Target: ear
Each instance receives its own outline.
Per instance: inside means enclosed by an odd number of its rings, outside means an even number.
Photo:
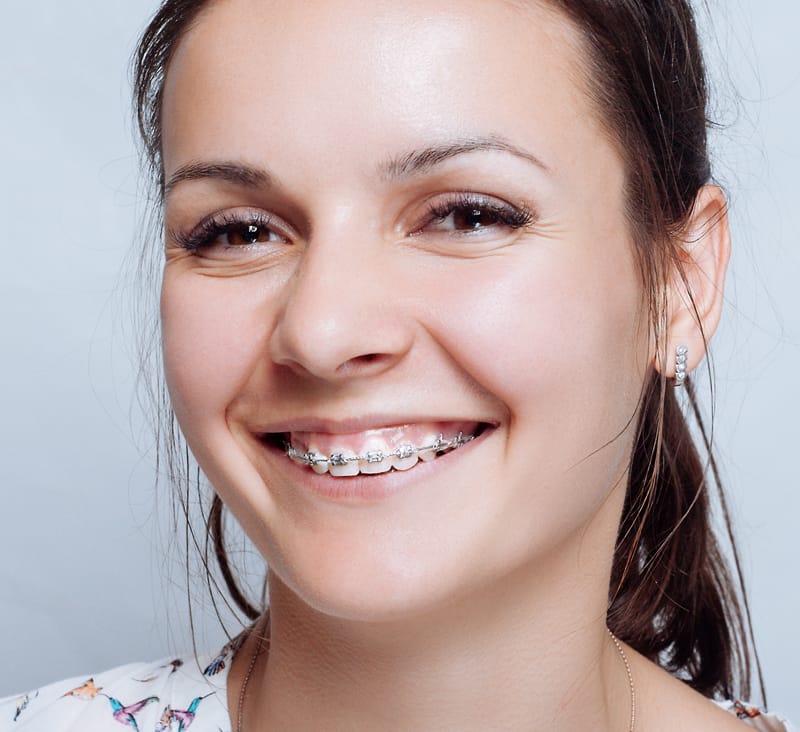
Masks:
[[[666,352],[657,355],[656,368],[668,377],[675,377],[677,348],[686,347],[686,373],[694,370],[705,355],[708,341],[718,326],[722,310],[724,283],[730,252],[730,236],[725,195],[717,185],[705,185],[698,193],[691,213],[681,233],[676,254],[676,261],[670,281],[668,296],[667,331],[664,340]]]

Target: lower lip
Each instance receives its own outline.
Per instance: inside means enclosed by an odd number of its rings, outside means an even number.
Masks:
[[[487,428],[478,437],[456,449],[441,455],[429,462],[419,461],[416,466],[406,471],[391,470],[385,473],[370,475],[359,474],[355,476],[335,477],[328,473],[318,474],[306,466],[290,458],[279,448],[258,439],[261,449],[268,453],[271,459],[277,459],[282,470],[288,472],[292,482],[327,500],[343,503],[369,503],[383,500],[423,482],[467,455],[492,432],[494,428]]]

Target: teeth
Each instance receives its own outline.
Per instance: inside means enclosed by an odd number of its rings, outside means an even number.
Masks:
[[[331,475],[338,477],[345,477],[358,475],[359,471],[359,462],[354,452],[344,450],[339,452],[333,453],[328,457],[329,469]]]
[[[401,445],[395,450],[395,454],[392,460],[392,466],[397,470],[407,470],[415,466],[420,458],[412,444],[406,443]]]
[[[328,473],[329,468],[329,463],[327,459],[322,458],[321,454],[316,445],[310,443],[308,451],[305,455],[306,461],[315,473],[320,474]]]
[[[426,437],[418,457],[424,462],[432,462],[436,457],[437,452],[441,445],[441,435],[435,435],[431,434]]]
[[[384,442],[378,439],[373,438],[368,440],[358,464],[361,474],[378,474],[388,472],[392,466],[392,462],[391,458],[386,456]]]
[[[335,450],[326,456],[319,451],[314,443],[310,443],[307,451],[302,452],[288,442],[286,445],[286,453],[288,457],[309,467],[317,474],[323,474],[329,471],[333,477],[348,477],[360,474],[372,475],[386,473],[393,469],[404,471],[413,468],[419,461],[431,462],[439,455],[455,449],[475,439],[475,435],[458,434],[446,440],[442,434],[430,434],[417,446],[407,443],[403,443],[394,448],[388,448],[380,438],[372,437],[368,440],[359,456],[347,449]]]

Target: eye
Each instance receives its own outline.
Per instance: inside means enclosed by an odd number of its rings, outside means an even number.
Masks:
[[[473,235],[484,231],[498,233],[498,231],[519,229],[531,223],[533,216],[530,210],[524,207],[518,207],[492,197],[479,195],[462,193],[429,202],[426,220],[413,234],[418,234],[426,232]]]
[[[278,236],[269,229],[256,223],[249,223],[239,226],[235,226],[228,229],[221,236],[227,239],[225,243],[229,246],[233,246],[250,245],[258,243],[262,243],[273,240]]]
[[[213,249],[223,251],[259,249],[264,245],[288,243],[289,238],[278,230],[277,222],[273,222],[273,218],[266,213],[247,210],[238,211],[234,210],[211,215],[202,221],[193,229],[187,232],[171,231],[172,237],[181,248],[196,252]]]

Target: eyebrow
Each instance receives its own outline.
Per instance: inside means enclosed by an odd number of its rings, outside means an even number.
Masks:
[[[500,136],[490,135],[491,136],[464,138],[412,151],[401,156],[390,159],[379,166],[379,174],[384,178],[404,178],[423,173],[458,155],[479,151],[499,151],[509,153],[530,163],[550,174],[551,169],[541,158]]]
[[[485,137],[464,138],[419,149],[391,158],[378,166],[378,173],[382,179],[405,178],[424,173],[452,158],[460,155],[478,151],[497,151],[509,153],[534,165],[549,174],[552,170],[539,157],[499,136],[492,135]],[[245,188],[262,189],[274,184],[274,177],[264,169],[243,163],[231,162],[192,162],[178,168],[164,185],[163,196],[167,197],[180,182],[192,180],[217,180],[231,183]]]
[[[274,179],[266,170],[245,164],[232,162],[192,162],[180,167],[169,179],[164,186],[164,197],[168,196],[177,185],[183,181],[211,179],[232,183],[245,188],[266,188],[272,185]]]

